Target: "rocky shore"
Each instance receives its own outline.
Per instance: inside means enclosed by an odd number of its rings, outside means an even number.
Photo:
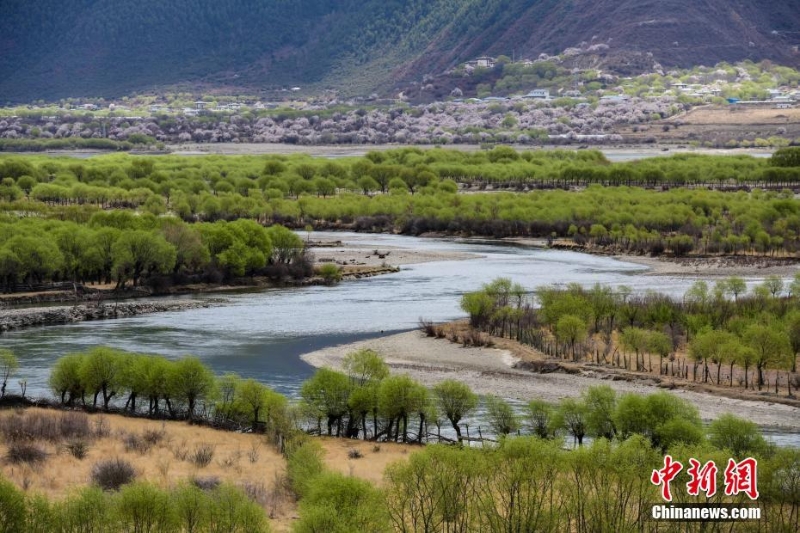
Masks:
[[[183,300],[179,301],[145,301],[67,306],[40,307],[36,308],[0,310],[0,333],[12,330],[29,327],[68,324],[83,321],[121,318],[159,312],[177,311],[212,306],[214,301]]]

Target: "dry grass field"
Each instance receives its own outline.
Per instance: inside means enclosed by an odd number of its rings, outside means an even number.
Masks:
[[[137,480],[146,480],[164,488],[176,485],[186,480],[195,480],[199,483],[229,482],[242,488],[266,510],[276,531],[288,531],[296,515],[296,502],[288,489],[285,474],[286,461],[263,436],[223,431],[181,422],[162,422],[112,415],[33,409],[0,411],[0,474],[27,491],[44,494],[53,499],[65,498],[72,490],[92,484],[92,467],[99,461],[117,458],[127,461],[135,468]],[[415,447],[406,445],[320,438],[328,467],[343,474],[361,477],[375,483],[381,483],[387,464],[404,459]],[[19,440],[44,452],[46,456],[41,460],[15,462],[10,455],[12,443],[8,433],[14,427],[49,427],[54,426],[70,428],[71,436],[48,438],[48,429],[30,432],[30,436]],[[79,442],[85,443],[85,457],[77,458],[75,451]]]

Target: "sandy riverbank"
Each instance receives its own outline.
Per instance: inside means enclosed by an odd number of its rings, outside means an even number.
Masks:
[[[617,260],[649,267],[642,275],[697,278],[729,277],[733,276],[762,278],[771,275],[790,277],[800,270],[800,261],[794,258],[771,257],[738,255],[734,256],[690,257],[654,257],[639,255],[605,253],[600,249],[587,249],[576,246],[572,248],[556,245],[555,249],[567,249],[580,253],[610,256]],[[506,238],[499,241],[524,246],[548,249],[547,239],[525,238]]]
[[[728,277],[732,276],[747,277],[763,277],[771,275],[777,275],[783,277],[790,277],[800,270],[800,262],[794,259],[745,256],[666,258],[626,255],[617,255],[614,259],[646,266],[650,269],[644,275],[680,277]]]
[[[518,360],[507,350],[484,348],[464,348],[445,339],[426,338],[419,330],[319,350],[303,355],[302,359],[313,366],[340,368],[342,359],[347,353],[364,348],[370,348],[383,355],[394,373],[407,373],[429,387],[445,379],[456,379],[466,383],[480,394],[495,394],[503,397],[524,400],[538,398],[550,402],[556,402],[563,398],[577,396],[588,387],[598,385],[609,385],[619,392],[651,393],[664,390],[644,382],[613,381],[587,371],[580,375],[557,373],[539,374],[511,367]],[[766,402],[735,399],[683,390],[674,392],[696,404],[703,420],[711,420],[726,412],[734,413],[761,425],[800,430],[800,408]]]
[[[483,257],[478,254],[459,252],[451,252],[426,249],[415,249],[387,246],[377,247],[373,244],[362,244],[355,240],[348,239],[345,243],[333,236],[327,236],[317,239],[312,235],[312,250],[317,264],[332,263],[341,265],[354,266],[377,267],[382,265],[399,266],[440,261],[451,261],[473,259]]]

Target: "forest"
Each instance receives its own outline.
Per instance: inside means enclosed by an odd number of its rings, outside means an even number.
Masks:
[[[302,156],[238,157],[143,157],[120,154],[81,160],[35,156],[0,157],[0,281],[5,291],[59,281],[115,283],[119,288],[142,283],[218,282],[244,276],[305,277],[313,272],[301,238],[289,229],[335,229],[507,237],[527,237],[569,242],[584,249],[656,255],[714,254],[789,257],[800,247],[800,209],[791,191],[800,176],[798,148],[780,149],[771,159],[684,155],[610,164],[599,151],[519,151],[500,147],[480,152],[407,149],[368,153],[365,157],[333,161]]]
[[[725,414],[704,427],[694,405],[668,392],[618,395],[610,386],[594,387],[554,405],[533,399],[520,409],[497,397],[478,398],[465,384],[450,379],[428,389],[406,375],[390,375],[381,355],[366,349],[347,355],[342,370],[321,369],[302,386],[299,402],[291,402],[260,383],[231,374],[216,375],[196,357],[172,359],[102,347],[61,357],[49,375],[56,406],[117,412],[160,419],[180,419],[221,428],[261,432],[286,457],[288,482],[299,503],[299,516],[292,531],[507,531],[511,529],[543,531],[662,531],[663,525],[644,519],[659,490],[650,482],[651,472],[662,466],[664,452],[688,465],[689,458],[725,464],[731,459],[758,458],[758,502],[744,495],[689,496],[682,487],[687,475],[682,472],[673,485],[674,502],[732,503],[762,507],[764,519],[757,524],[757,531],[791,531],[797,529],[800,456],[795,448],[777,448],[764,439],[756,424]],[[94,465],[91,484],[64,501],[52,501],[0,479],[0,524],[8,531],[53,531],[57,528],[90,528],[94,531],[232,531],[269,531],[265,513],[238,488],[225,485],[206,487],[186,480],[168,489],[158,488],[125,469],[125,460]],[[322,449],[312,436],[319,433],[381,441],[451,442],[458,445],[430,444],[387,468],[382,486],[328,470],[322,462]],[[74,412],[59,423],[47,423],[52,415],[12,414],[0,429],[0,441],[7,447],[6,460],[19,464],[46,465],[45,443],[67,442],[70,454],[92,447],[93,429]],[[471,446],[467,419],[483,404],[487,436]],[[6,381],[13,378],[20,365],[6,350],[0,354],[0,370]],[[126,446],[148,448],[142,438],[125,434]],[[704,531],[702,524],[681,524],[681,531]],[[442,435],[442,426],[451,428],[450,436]]]

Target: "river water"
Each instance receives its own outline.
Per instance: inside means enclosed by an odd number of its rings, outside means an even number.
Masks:
[[[102,344],[129,350],[175,357],[187,354],[197,355],[217,373],[231,371],[260,380],[284,394],[295,397],[301,383],[311,375],[314,369],[300,359],[302,354],[325,347],[415,328],[420,317],[438,322],[465,316],[459,307],[460,296],[499,276],[508,277],[530,289],[543,285],[577,282],[588,287],[597,282],[613,286],[628,285],[636,292],[652,290],[680,296],[694,280],[682,278],[644,276],[645,267],[602,256],[475,241],[459,241],[401,236],[314,232],[315,238],[331,238],[376,248],[390,247],[480,254],[481,259],[433,262],[404,266],[399,273],[346,282],[330,287],[318,286],[226,294],[226,305],[113,320],[22,330],[2,335],[0,345],[14,351],[20,359],[20,373],[9,388],[14,391],[18,379],[27,379],[29,396],[46,396],[48,371],[58,356]],[[219,298],[219,294],[211,296],[199,295],[192,298]]]

